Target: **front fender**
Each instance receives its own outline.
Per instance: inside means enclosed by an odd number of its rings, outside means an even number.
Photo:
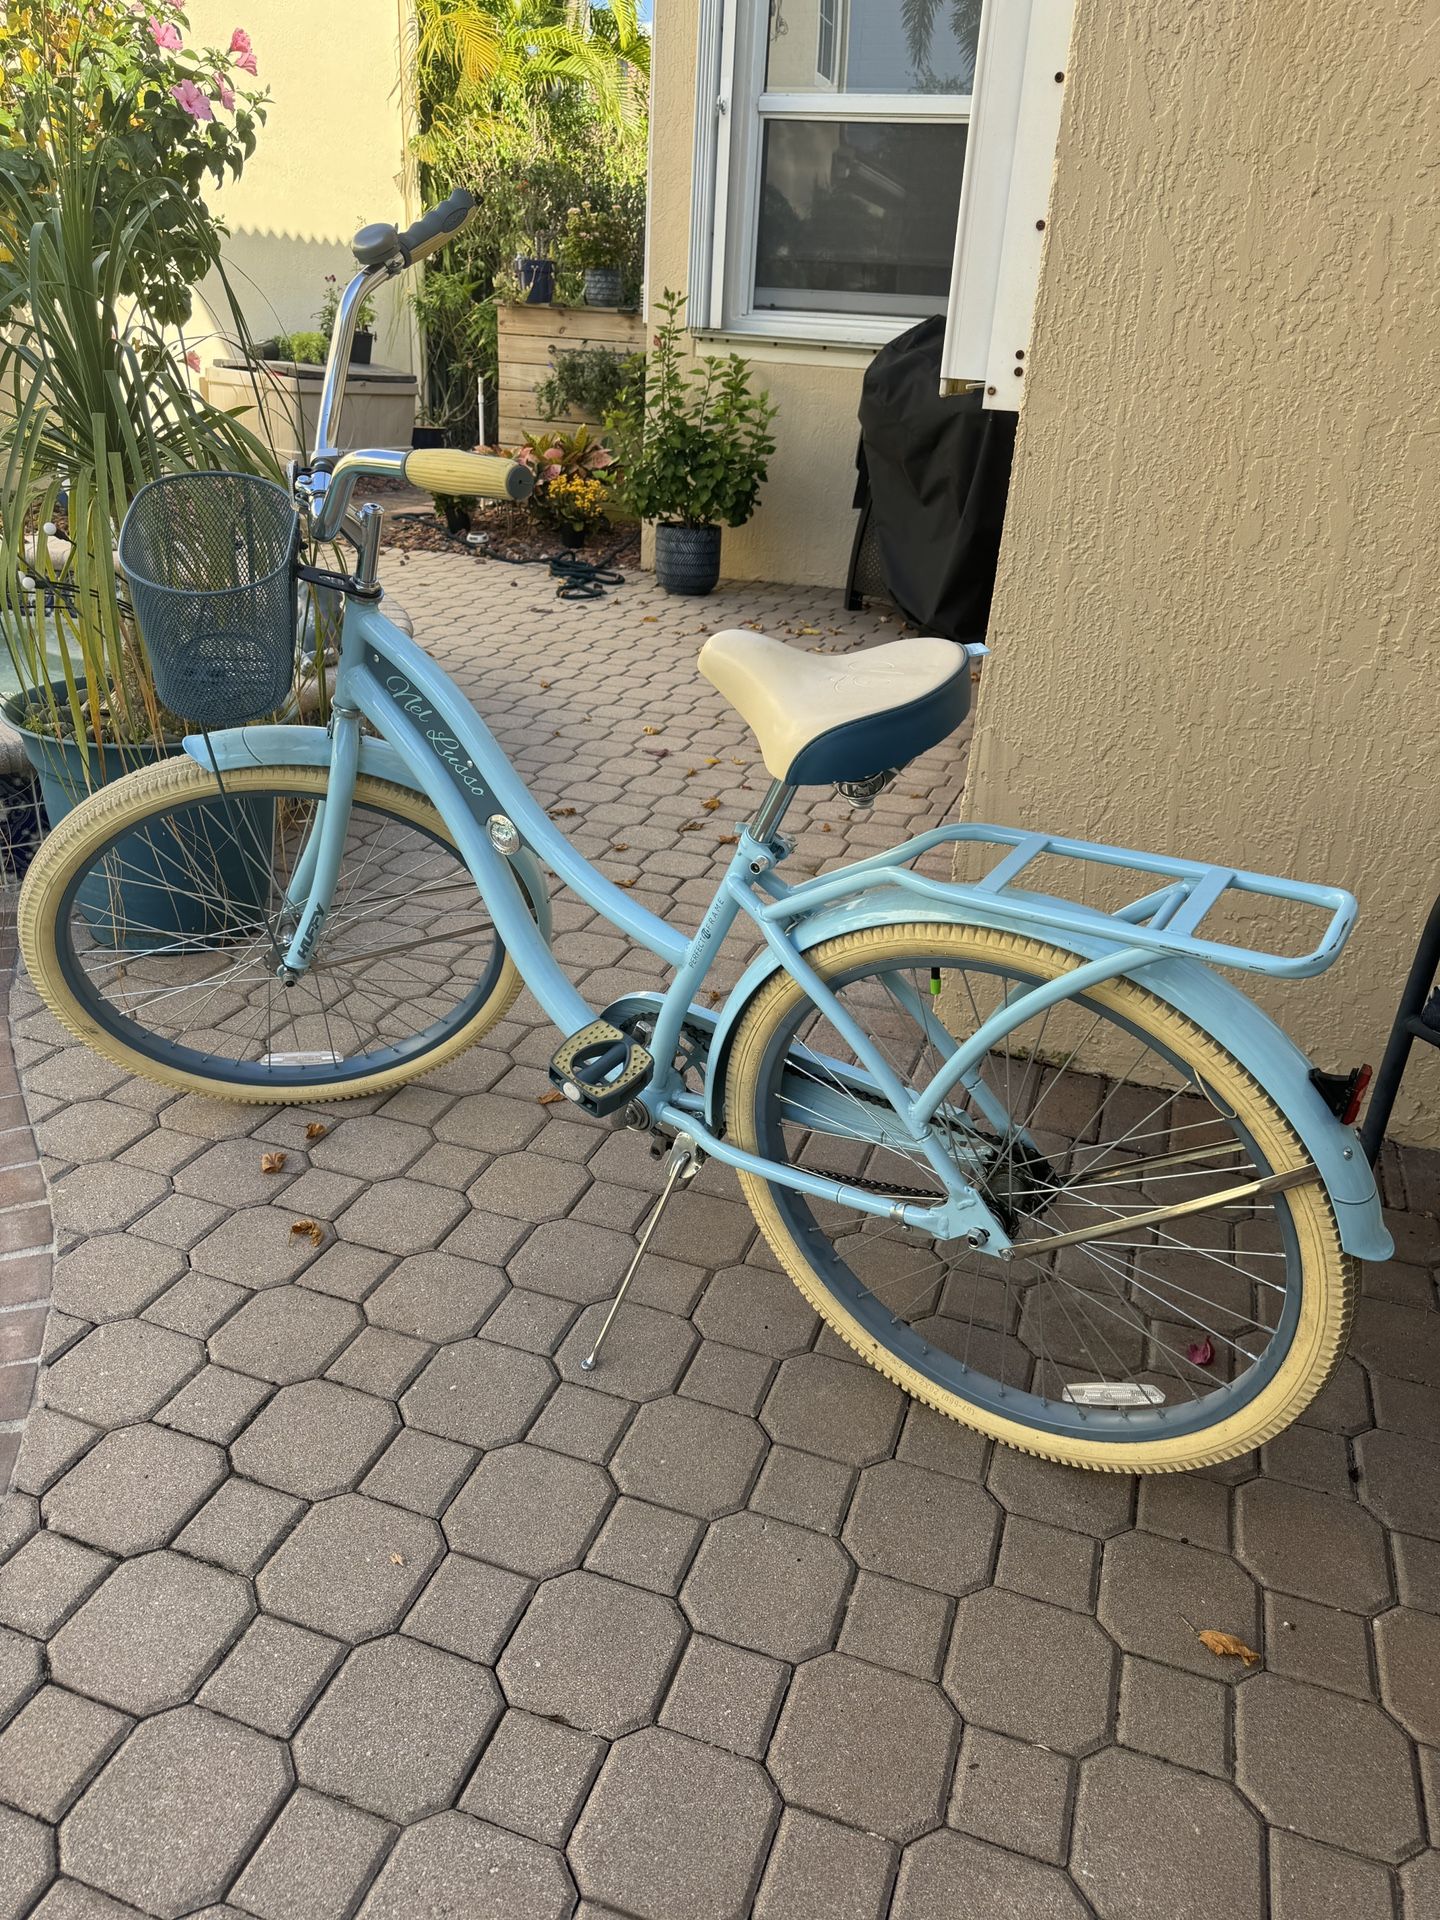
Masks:
[[[1309,1081],[1311,1063],[1289,1037],[1253,1001],[1213,970],[1189,958],[1169,957],[1145,966],[1142,979],[1148,988],[1200,1026],[1222,1038],[1224,1045],[1285,1113],[1320,1172],[1335,1209],[1342,1245],[1348,1254],[1381,1262],[1393,1254],[1393,1243],[1383,1221],[1374,1178],[1355,1129],[1341,1125]],[[802,952],[836,936],[871,927],[938,920],[1028,933],[1088,961],[1118,949],[1124,941],[1111,935],[1069,933],[1047,936],[1031,925],[1020,929],[1002,911],[971,900],[953,907],[880,884],[803,921],[791,934]],[[753,961],[727,1000],[709,1049],[706,1123],[715,1130],[723,1123],[723,1090],[729,1049],[739,1020],[754,994],[779,968],[768,951]]]
[[[213,764],[223,771],[259,765],[300,766],[329,766],[331,754],[330,737],[321,727],[298,725],[251,726],[184,738],[184,752],[207,771]],[[507,860],[525,894],[547,946],[552,942],[553,918],[543,867],[528,847],[522,847]],[[386,741],[362,734],[359,752],[359,772],[414,791],[423,791],[399,753]]]

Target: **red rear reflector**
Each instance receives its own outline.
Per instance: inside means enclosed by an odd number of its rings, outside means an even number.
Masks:
[[[1341,1117],[1344,1125],[1352,1125],[1356,1121],[1365,1095],[1373,1075],[1373,1068],[1369,1063],[1360,1067],[1355,1075],[1349,1099]]]

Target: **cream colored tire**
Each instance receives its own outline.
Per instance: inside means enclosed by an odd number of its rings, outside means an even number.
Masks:
[[[1342,1252],[1332,1206],[1318,1181],[1297,1186],[1284,1194],[1300,1259],[1299,1314],[1287,1347],[1264,1386],[1213,1424],[1185,1434],[1118,1443],[1053,1433],[970,1401],[895,1354],[829,1287],[781,1209],[782,1191],[755,1174],[741,1172],[741,1187],[769,1246],[795,1284],[843,1341],[905,1391],[941,1412],[1021,1450],[1079,1467],[1137,1473],[1177,1471],[1219,1462],[1253,1449],[1294,1421],[1330,1378],[1344,1349],[1352,1314],[1356,1280],[1355,1263]],[[1136,982],[1121,978],[1089,990],[1086,1000],[1117,1013],[1126,1024],[1196,1070],[1229,1107],[1272,1169],[1304,1166],[1308,1158],[1282,1112],[1218,1040]],[[1073,956],[1013,933],[951,924],[913,924],[861,930],[821,944],[807,953],[807,960],[826,981],[863,969],[927,963],[1019,968],[1032,977],[1049,979],[1073,966]],[[760,988],[741,1017],[727,1064],[725,1102],[728,1138],[747,1152],[762,1152],[762,1119],[777,1046],[807,996],[790,976],[780,971]]]
[[[101,788],[64,818],[42,844],[22,888],[17,915],[19,945],[33,985],[56,1018],[89,1048],[127,1071],[188,1091],[228,1100],[272,1105],[326,1102],[383,1093],[439,1066],[472,1046],[503,1016],[519,994],[521,981],[508,953],[483,1003],[459,1026],[417,1059],[329,1083],[310,1081],[298,1086],[248,1084],[160,1061],[104,1024],[71,985],[59,952],[60,917],[67,886],[121,831],[136,829],[183,804],[215,795],[214,776],[183,755],[138,770]],[[363,775],[356,782],[356,801],[414,826],[449,848],[454,842],[426,797],[410,789]],[[280,790],[299,799],[323,799],[327,787],[327,768],[259,766],[233,770],[225,775],[226,790],[239,798]]]

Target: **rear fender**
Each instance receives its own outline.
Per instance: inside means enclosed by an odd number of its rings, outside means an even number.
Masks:
[[[1382,1262],[1393,1254],[1393,1243],[1384,1225],[1374,1179],[1355,1130],[1339,1123],[1310,1082],[1311,1063],[1294,1043],[1258,1006],[1219,974],[1194,960],[1169,956],[1143,968],[1143,984],[1201,1027],[1223,1037],[1225,1046],[1286,1114],[1318,1169],[1334,1206],[1343,1249],[1358,1258]],[[952,909],[937,901],[918,902],[913,894],[881,884],[863,891],[792,928],[792,938],[802,952],[837,936],[879,926],[938,921],[1027,933],[1088,961],[1118,950],[1123,942],[1100,935],[1067,933],[1048,936],[1033,926],[1019,927],[1002,912],[972,902]],[[728,998],[709,1049],[706,1123],[716,1131],[724,1122],[724,1081],[736,1026],[754,995],[780,968],[768,951],[753,962]]]
[[[221,772],[258,765],[330,766],[330,736],[320,727],[300,725],[269,725],[229,729],[206,736],[188,735],[183,743],[186,754],[207,771],[213,762]],[[542,865],[527,846],[506,859],[524,893],[547,946],[552,942],[553,920],[548,889]],[[359,772],[416,792],[424,792],[397,751],[385,741],[362,734],[359,751]]]

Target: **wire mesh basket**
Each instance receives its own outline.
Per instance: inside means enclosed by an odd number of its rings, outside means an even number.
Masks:
[[[194,472],[165,477],[145,486],[132,501],[121,529],[117,553],[162,703],[178,716],[204,729],[249,723],[281,707],[294,685],[297,609],[294,572],[299,523],[288,492],[268,479],[228,472]]]

